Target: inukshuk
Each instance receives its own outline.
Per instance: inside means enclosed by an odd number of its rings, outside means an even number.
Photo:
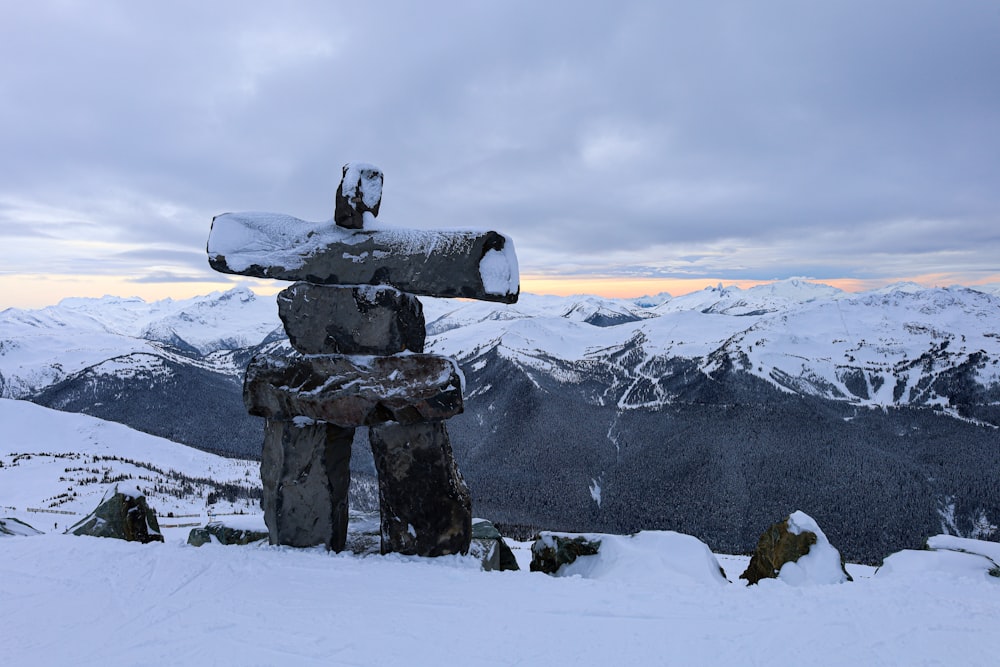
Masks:
[[[366,425],[379,479],[382,551],[431,556],[467,552],[471,537],[471,498],[454,460],[444,420],[462,412],[462,374],[454,359],[423,353],[426,329],[421,304],[414,295],[467,298],[514,303],[520,290],[517,262],[511,239],[492,231],[422,231],[374,227],[381,200],[383,173],[372,165],[348,163],[337,192],[334,222],[314,223],[272,213],[225,213],[214,218],[207,248],[211,267],[221,272],[297,282],[277,295],[279,314],[295,353],[257,356],[249,363],[244,384],[244,400],[250,413],[266,418],[261,470],[265,518],[271,543],[295,546],[325,545],[336,552],[344,548],[347,532],[350,451],[355,429]]]

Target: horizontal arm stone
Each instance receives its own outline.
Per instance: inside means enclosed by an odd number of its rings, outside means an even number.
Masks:
[[[280,214],[262,213],[225,213],[214,218],[207,248],[211,268],[224,273],[334,285],[386,284],[408,293],[438,297],[459,297],[507,303],[516,303],[519,291],[518,264],[512,240],[494,231],[430,231],[387,228],[348,230],[329,222],[315,223]]]
[[[385,356],[305,355],[296,354],[286,358],[273,358],[263,355],[254,356],[248,367],[243,388],[244,401],[250,414],[276,420],[291,420],[302,417],[328,422],[341,427],[369,426],[390,421],[406,424],[446,419],[462,412],[462,379],[456,362],[450,358],[427,354]]]

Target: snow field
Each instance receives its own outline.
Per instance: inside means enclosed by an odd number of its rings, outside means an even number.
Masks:
[[[99,538],[45,535],[0,540],[3,583],[0,593],[0,641],[8,664],[132,665],[145,664],[346,665],[436,664],[453,660],[476,665],[556,664],[813,665],[993,665],[1000,648],[1000,588],[979,578],[948,574],[932,577],[897,574],[862,578],[851,584],[793,588],[776,579],[753,586],[676,583],[642,575],[641,566],[629,580],[556,577],[526,572],[481,572],[471,558],[420,559],[395,556],[359,557],[268,546],[228,547],[210,544],[196,549],[169,538],[168,543],[144,545]]]

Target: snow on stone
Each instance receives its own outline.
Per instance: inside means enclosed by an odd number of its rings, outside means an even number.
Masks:
[[[368,241],[376,233],[382,252],[403,257],[423,254],[429,258],[432,254],[465,255],[483,231],[474,229],[422,230],[389,227],[377,224],[374,218],[363,230],[351,230],[340,227],[332,221],[308,222],[284,214],[253,212],[219,214],[214,218],[207,246],[208,256],[212,262],[224,257],[228,272],[242,273],[253,266],[270,267],[279,266],[293,272],[305,266],[307,260],[332,244],[357,245]],[[518,264],[513,242],[501,234],[504,239],[504,249],[487,251],[479,264],[480,274],[486,293],[498,295],[517,294],[519,286]],[[366,253],[348,254],[343,257],[354,262],[364,262]]]
[[[806,531],[814,533],[818,541],[810,547],[809,553],[794,562],[788,562],[783,565],[778,575],[779,579],[793,586],[844,583],[847,579],[842,569],[840,553],[831,544],[814,519],[803,512],[797,510],[788,518],[788,529],[790,533],[798,535]]]
[[[29,537],[44,534],[43,532],[36,529],[30,525],[18,519],[10,517],[0,518],[0,538],[5,537]]]
[[[938,550],[948,550],[980,554],[993,560],[996,564],[1000,566],[1000,543],[993,541],[989,541],[959,537],[952,535],[943,534],[927,538],[927,548]]]
[[[488,250],[481,259],[479,265],[480,274],[484,289],[487,293],[496,295],[515,294],[519,292],[519,271],[518,262],[513,242],[509,237],[504,236],[504,246],[502,250]]]
[[[350,162],[345,165],[343,176],[343,195],[348,201],[352,201],[357,196],[358,188],[361,188],[361,199],[368,208],[374,208],[381,198],[383,182],[381,169],[373,165],[361,162]]]
[[[904,550],[888,556],[876,573],[876,578],[899,578],[914,582],[921,579],[960,578],[972,579],[991,589],[1000,597],[1000,577],[990,574],[991,569],[997,567],[997,562],[980,553],[950,550]]]

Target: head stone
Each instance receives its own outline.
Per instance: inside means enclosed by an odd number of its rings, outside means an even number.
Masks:
[[[337,190],[334,220],[339,226],[351,229],[362,229],[364,213],[369,212],[374,216],[378,215],[382,195],[383,173],[379,168],[369,164],[357,162],[349,162],[343,166],[342,180]]]

